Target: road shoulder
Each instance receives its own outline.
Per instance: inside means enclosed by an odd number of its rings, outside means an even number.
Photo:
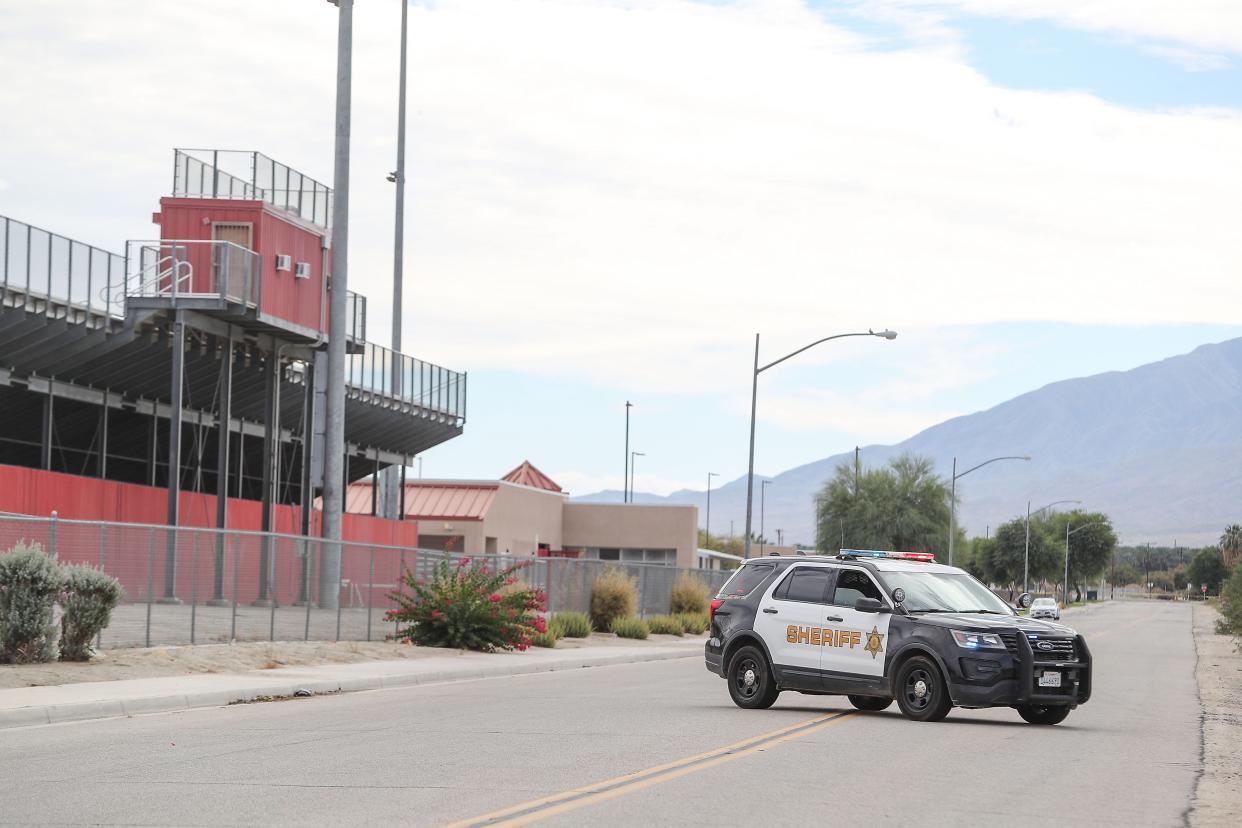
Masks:
[[[306,693],[318,694],[391,688],[692,657],[702,654],[703,638],[695,636],[667,641],[587,646],[489,654],[446,650],[416,659],[306,665],[231,673],[210,673],[0,689],[0,729],[183,710]]]
[[[1193,612],[1193,630],[1197,656],[1196,673],[1202,711],[1202,769],[1187,817],[1188,824],[1194,828],[1202,826],[1236,826],[1242,813],[1242,654],[1236,650],[1231,636],[1215,634],[1215,625],[1219,615],[1213,607],[1197,604]]]

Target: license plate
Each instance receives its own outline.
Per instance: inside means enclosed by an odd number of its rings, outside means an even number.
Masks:
[[[1038,679],[1038,686],[1043,687],[1059,688],[1061,685],[1061,673],[1057,672],[1043,672]]]

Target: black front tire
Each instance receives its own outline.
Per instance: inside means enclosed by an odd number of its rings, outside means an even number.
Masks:
[[[849,695],[847,697],[851,704],[859,710],[866,711],[881,711],[887,708],[892,704],[893,700],[889,698],[872,697],[868,696]]]
[[[946,684],[936,664],[925,656],[913,656],[902,664],[896,676],[894,689],[899,708],[904,716],[912,721],[929,722],[940,721],[946,716],[952,707]]]
[[[1044,706],[1034,705],[1023,705],[1016,708],[1020,716],[1029,723],[1040,725],[1052,725],[1059,724],[1069,715],[1071,708],[1067,705]]]
[[[732,700],[738,706],[745,709],[767,709],[775,702],[780,692],[764,653],[754,646],[743,646],[730,659],[726,675]]]

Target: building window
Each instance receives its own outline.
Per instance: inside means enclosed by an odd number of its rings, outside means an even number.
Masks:
[[[600,560],[606,560],[615,561],[620,560],[620,554],[621,550],[617,549],[604,549],[594,549],[588,551],[595,553],[589,557],[596,557]]]

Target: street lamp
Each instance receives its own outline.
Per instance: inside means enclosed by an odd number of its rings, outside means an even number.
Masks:
[[[1066,534],[1063,594],[1063,606],[1068,608],[1068,572],[1069,540],[1070,536],[1082,530],[1095,525],[1103,525],[1105,521],[1093,521],[1082,525],[1070,531],[1070,522],[1067,520]]]
[[[761,510],[760,541],[760,555],[764,555],[764,548],[766,539],[764,533],[765,500],[766,486],[773,482],[766,479],[761,481]]]
[[[752,403],[750,423],[749,455],[747,481],[746,514],[744,549],[744,558],[749,558],[751,545],[754,451],[757,395],[757,383],[759,374],[819,344],[836,339],[858,336],[872,336],[894,341],[898,333],[886,329],[879,332],[870,329],[866,332],[839,334],[817,340],[761,367],[759,363],[759,353],[760,335],[756,333],[754,366],[752,377]]]
[[[1025,528],[1024,578],[1024,583],[1023,592],[1029,592],[1029,551],[1030,531],[1029,522],[1032,515],[1036,515],[1057,505],[1066,504],[1077,504],[1081,505],[1082,500],[1059,500],[1051,503],[1032,512],[1030,508],[1030,501],[1028,500]]]
[[[719,473],[708,472],[707,477],[706,515],[705,524],[705,547],[710,544],[710,512],[711,490],[711,482],[713,477],[719,476]]]
[[[623,459],[625,468],[623,487],[623,503],[629,502],[630,484],[630,475],[629,470],[631,463],[629,444],[629,438],[630,408],[633,407],[632,402],[626,401],[625,406],[625,455]]]
[[[955,492],[956,480],[976,470],[992,463],[1004,460],[1018,460],[1029,461],[1031,456],[1003,456],[990,459],[960,473],[956,473],[956,457],[953,458],[953,472],[951,482],[951,506],[948,563],[952,567],[954,560],[955,538],[956,527],[955,522],[955,507],[956,499]]]
[[[645,456],[644,452],[632,451],[630,459],[630,471],[629,475],[630,479],[630,489],[629,502],[633,502],[634,488],[635,484],[634,465],[634,459],[638,456]]]

